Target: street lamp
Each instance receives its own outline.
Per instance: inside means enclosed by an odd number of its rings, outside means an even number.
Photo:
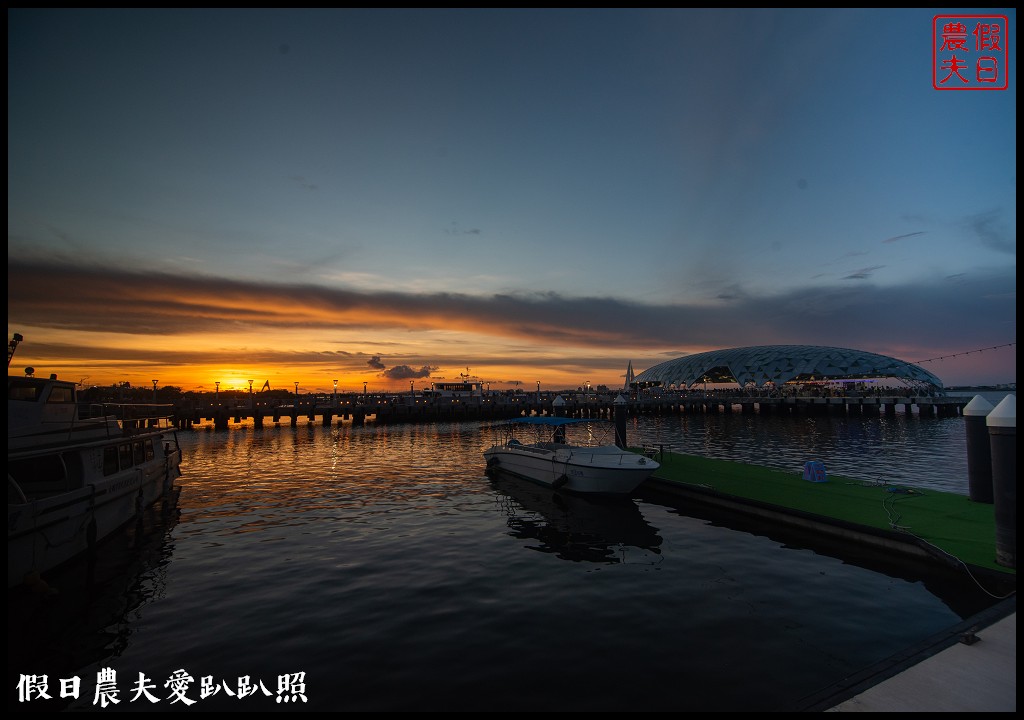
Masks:
[[[157,378],[152,380],[153,386],[153,400],[155,404],[157,400],[157,386],[158,382]]]
[[[219,389],[220,381],[215,381],[215,403],[219,404]]]
[[[334,393],[333,404],[337,406],[337,392],[338,382],[340,382],[336,379],[334,380],[333,381],[334,389]]]
[[[299,386],[299,382],[294,382],[295,390],[296,402],[298,402]]]

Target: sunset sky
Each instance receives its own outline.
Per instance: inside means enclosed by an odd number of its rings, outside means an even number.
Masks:
[[[622,386],[627,362],[637,371],[688,353],[750,345],[809,344],[856,348],[920,363],[948,385],[1016,382],[1016,26],[1013,8],[963,12],[1008,16],[1008,90],[944,91],[933,89],[933,10],[8,10],[8,333],[26,337],[11,366],[96,384],[178,385],[186,390],[262,386],[303,390],[408,388],[468,374],[497,388]]]

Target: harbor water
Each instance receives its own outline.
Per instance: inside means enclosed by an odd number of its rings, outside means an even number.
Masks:
[[[708,514],[642,491],[622,501],[576,498],[510,479],[485,476],[482,453],[495,437],[481,422],[326,427],[301,423],[297,426],[198,428],[177,433],[184,450],[182,489],[174,512],[154,513],[106,545],[93,569],[79,564],[48,577],[51,595],[14,593],[9,604],[9,709],[93,711],[768,711],[798,708],[804,699],[993,605],[998,599],[972,579],[927,576],[881,559],[729,516]],[[963,418],[755,417],[736,415],[630,417],[629,442],[800,471],[807,459],[824,461],[829,473],[968,494]],[[47,676],[49,699],[24,693],[27,677]],[[79,678],[78,692],[61,698],[61,679]]]

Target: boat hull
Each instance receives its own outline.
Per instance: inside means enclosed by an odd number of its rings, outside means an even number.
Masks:
[[[540,446],[518,445],[499,445],[485,451],[484,456],[489,470],[503,472],[557,489],[580,493],[615,494],[630,494],[658,469],[658,463],[646,457],[611,446],[590,448],[570,447],[551,449]]]
[[[176,497],[175,480],[180,477],[181,449],[170,425],[174,417],[173,405],[141,403],[80,403],[77,383],[58,379],[56,375],[37,378],[30,367],[24,377],[8,375],[8,589],[15,587],[95,549],[98,543],[135,519],[141,521],[144,510],[163,497]],[[9,363],[14,350],[22,338],[16,333],[9,344]]]
[[[143,511],[162,498],[170,496],[176,479],[180,477],[181,448],[167,442],[156,458],[64,493],[23,502],[8,500],[8,589],[20,585],[36,573],[44,573],[91,551],[103,540],[134,520],[141,519]]]

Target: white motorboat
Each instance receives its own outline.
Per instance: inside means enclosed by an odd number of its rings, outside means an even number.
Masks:
[[[85,407],[78,405],[76,383],[56,379],[8,375],[8,589],[16,586],[88,552],[93,552],[101,541],[134,519],[141,519],[143,511],[158,500],[176,495],[182,452],[171,424],[173,406],[104,404]],[[9,343],[9,364],[19,337]]]
[[[594,425],[608,422],[590,419],[538,416],[513,418],[502,425],[502,438],[484,453],[488,471],[505,472],[549,487],[581,493],[627,494],[632,492],[661,466],[648,457],[600,440],[593,432]],[[532,431],[533,437],[522,438]]]

